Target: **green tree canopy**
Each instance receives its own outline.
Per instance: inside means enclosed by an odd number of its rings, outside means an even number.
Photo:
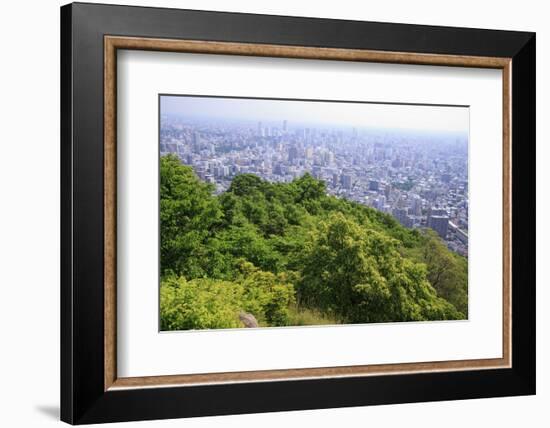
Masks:
[[[455,319],[466,317],[468,300],[467,276],[468,266],[465,258],[451,252],[434,232],[406,229],[391,216],[352,201],[327,195],[325,183],[307,174],[288,183],[271,183],[249,173],[234,177],[228,190],[216,196],[212,185],[202,182],[189,166],[184,166],[175,155],[160,158],[161,299],[161,320],[166,329],[240,327],[239,311],[251,312],[263,325],[287,325],[290,311],[294,319],[336,320],[352,323]],[[302,309],[307,316],[299,316]]]
[[[170,155],[161,158],[160,169],[160,207],[161,263],[163,272],[170,271],[177,272],[192,277],[204,276],[211,272],[207,256],[211,249],[207,246],[207,239],[215,228],[220,224],[223,214],[218,199],[212,196],[213,189],[211,185],[201,182],[195,175],[190,167],[183,166],[176,156]]]
[[[285,276],[261,271],[248,262],[239,261],[239,275],[232,281],[226,281],[203,278],[187,280],[183,277],[169,276],[163,279],[161,283],[160,298],[161,330],[168,330],[235,328],[243,327],[239,317],[241,313],[250,313],[259,321],[260,325],[283,326],[288,325],[289,317],[289,308],[294,302],[294,290],[293,285],[287,282]]]
[[[397,241],[376,231],[362,228],[352,220],[346,218],[340,213],[335,213],[321,225],[318,236],[314,236],[306,257],[302,279],[298,289],[299,299],[309,305],[317,306],[338,316],[345,322],[382,322],[439,319],[456,319],[462,316],[452,305],[437,296],[436,292],[426,279],[426,266],[404,258],[397,251]]]

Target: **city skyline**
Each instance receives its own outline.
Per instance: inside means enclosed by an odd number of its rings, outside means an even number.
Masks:
[[[218,195],[227,190],[233,178],[240,174],[251,173],[271,182],[289,182],[307,173],[325,182],[328,194],[360,203],[391,215],[406,228],[431,228],[444,240],[450,249],[467,257],[468,241],[468,119],[468,109],[460,107],[438,107],[368,104],[352,103],[343,107],[344,103],[223,98],[167,97],[162,96],[160,106],[160,155],[176,154],[183,164],[192,166],[201,180],[214,184]],[[413,118],[422,118],[422,123],[451,115],[455,116],[452,127],[462,124],[462,128],[444,131],[442,122],[427,130],[407,130],[399,127]],[[363,117],[362,125],[378,123],[376,127],[344,124],[335,125],[333,120],[315,126],[320,117],[337,111],[341,114],[353,112],[354,117]],[[437,117],[435,109],[444,109]],[[390,122],[393,127],[381,126]],[[410,115],[403,117],[405,110]]]
[[[323,127],[344,126],[367,129],[407,130],[434,133],[461,134],[467,136],[469,129],[469,106],[463,106],[385,103],[380,102],[333,100],[311,100],[264,98],[226,97],[182,95],[160,95],[160,111],[163,115],[184,116],[190,119],[214,119],[226,121],[245,121],[250,122],[259,121],[270,123],[289,121],[291,126],[310,124]]]

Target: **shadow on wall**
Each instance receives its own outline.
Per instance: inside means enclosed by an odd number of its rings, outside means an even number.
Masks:
[[[60,418],[60,411],[59,406],[53,405],[39,405],[35,407],[38,411],[48,417],[57,420],[61,419]]]

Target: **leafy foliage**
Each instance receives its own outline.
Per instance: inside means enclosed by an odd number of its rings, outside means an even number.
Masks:
[[[200,182],[191,169],[182,167],[177,158],[172,156],[162,159],[160,167],[161,182],[160,187],[160,212],[161,258],[163,267],[167,266],[171,271],[180,273],[190,277],[212,276],[217,274],[214,267],[206,261],[216,255],[216,245],[208,245],[211,237],[211,231],[219,225],[222,215],[219,203],[211,194],[213,189],[211,185]]]
[[[170,276],[162,280],[160,294],[161,330],[237,328],[243,326],[238,318],[241,312],[251,313],[262,324],[273,326],[283,326],[288,325],[289,317],[289,306],[294,303],[294,290],[292,285],[282,282],[284,276],[277,276],[272,273],[260,271],[250,263],[240,261],[240,275],[233,281],[227,281],[203,278],[188,281],[183,277]]]
[[[410,252],[411,256],[426,264],[428,268],[427,273],[427,278],[439,295],[450,302],[461,312],[467,316],[468,312],[468,289],[467,285],[468,281],[468,268],[466,259],[456,254],[449,251],[433,230],[427,230],[422,238],[422,245]]]
[[[306,257],[301,285],[298,289],[301,298],[306,304],[321,308],[325,311],[335,314],[345,322],[381,322],[440,319],[455,319],[461,317],[454,306],[439,297],[426,278],[426,266],[404,258],[397,251],[398,241],[371,229],[362,228],[356,222],[345,218],[341,213],[331,214],[327,222],[322,223],[319,234],[315,237]]]
[[[405,229],[391,216],[353,202],[327,195],[325,183],[307,174],[289,183],[271,183],[249,173],[234,177],[229,190],[216,197],[211,185],[201,182],[189,167],[182,165],[176,156],[161,157],[161,329],[220,328],[242,327],[238,315],[243,311],[253,314],[261,325],[276,326],[332,322],[358,323],[424,320],[461,319],[467,315],[467,259],[450,252],[434,233]]]

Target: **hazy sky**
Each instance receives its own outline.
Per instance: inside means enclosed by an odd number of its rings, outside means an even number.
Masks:
[[[293,123],[313,123],[378,128],[406,129],[455,132],[467,133],[469,128],[469,109],[465,107],[452,107],[432,106],[329,102],[242,99],[215,97],[172,96],[161,96],[161,114],[176,114],[182,117],[197,118],[219,118],[270,122],[288,120],[289,126]]]

